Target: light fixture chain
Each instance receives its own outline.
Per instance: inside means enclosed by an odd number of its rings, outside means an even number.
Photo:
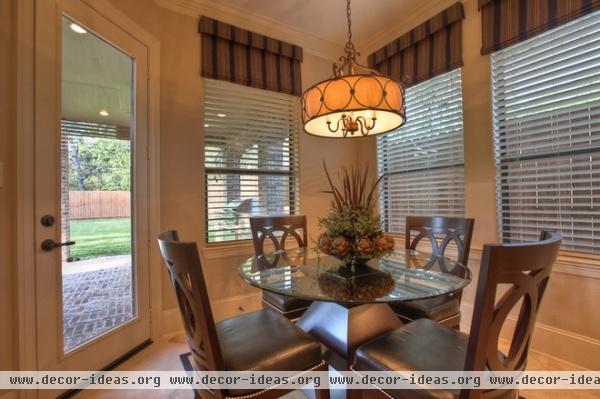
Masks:
[[[351,19],[351,0],[347,0],[347,14],[348,34],[348,43],[350,44],[352,41]]]

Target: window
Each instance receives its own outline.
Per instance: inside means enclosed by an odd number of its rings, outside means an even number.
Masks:
[[[297,97],[216,80],[205,79],[204,118],[204,133],[207,239],[209,243],[252,238],[248,218],[257,215],[297,214],[299,205],[298,168],[298,130],[300,122],[299,102]]]
[[[378,172],[386,175],[380,185],[380,207],[385,231],[404,233],[405,217],[411,215],[464,216],[464,184],[463,131],[461,77],[460,68],[411,87],[406,90],[406,124],[395,131],[378,137],[377,144]]]
[[[563,249],[584,252],[600,252],[600,13],[593,13],[494,54],[492,60],[493,102],[497,173],[497,198],[500,234],[505,242],[531,241],[537,239],[542,228],[563,234]]]

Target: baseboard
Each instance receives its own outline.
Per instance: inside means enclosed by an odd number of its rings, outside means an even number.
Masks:
[[[254,293],[225,298],[211,301],[211,307],[213,312],[213,316],[216,322],[245,313],[261,309],[262,291]]]
[[[592,370],[600,370],[600,340],[578,334],[568,331],[560,329],[538,322],[535,327],[534,334],[531,345],[531,350],[542,354],[571,364],[577,367]],[[464,316],[461,325],[461,330],[468,333],[470,328],[470,322],[473,310],[473,304],[462,302],[461,307]],[[513,331],[516,324],[516,317],[511,315],[507,319],[505,323],[505,328],[501,334],[501,338],[510,339],[510,332]]]
[[[180,312],[178,308],[171,308],[173,309],[162,310],[162,320],[160,320],[160,333],[161,339],[168,335],[178,333],[184,330],[183,323],[181,317]]]
[[[216,322],[247,312],[257,310],[261,308],[261,300],[262,294],[260,292],[219,299],[210,302],[214,318]],[[182,319],[178,308],[173,308],[162,311],[162,320],[160,321],[161,329],[161,337],[170,336],[174,334],[179,333],[184,330]]]
[[[17,399],[18,397],[17,391],[13,390],[11,390],[0,394],[0,399]]]

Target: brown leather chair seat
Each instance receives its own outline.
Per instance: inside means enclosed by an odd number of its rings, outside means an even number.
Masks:
[[[306,333],[272,310],[263,309],[222,321],[216,324],[216,330],[224,364],[225,371],[250,371],[254,370],[271,371],[308,370],[322,362],[321,345]],[[258,391],[250,389],[229,390],[231,396],[246,395]]]
[[[195,371],[295,371],[299,374],[309,370],[324,371],[328,369],[327,363],[322,359],[320,343],[273,310],[264,310],[240,315],[215,324],[197,246],[194,242],[181,242],[176,231],[167,231],[158,236],[158,244],[172,283],[184,324],[186,339],[191,351],[191,362]],[[195,397],[220,399],[233,396],[237,397],[250,395],[256,399],[274,399],[293,390],[280,386],[275,389],[232,389],[216,388],[212,390],[195,390]],[[329,389],[318,389],[314,387],[312,391],[317,399],[329,399]]]
[[[402,327],[385,334],[361,346],[357,351],[353,368],[358,371],[464,371],[465,363],[469,336],[451,328],[439,324],[429,319],[420,319]],[[459,397],[460,391],[455,389],[439,390],[423,388],[419,390],[385,390],[394,398],[410,399],[414,398],[425,399],[453,399]],[[503,391],[499,399],[516,398],[516,391]]]
[[[443,296],[406,302],[399,303],[391,305],[392,309],[405,321],[418,320],[416,319],[427,318],[439,322],[444,322],[456,318],[460,319],[460,305],[458,299],[451,295]]]
[[[263,301],[275,308],[282,313],[287,314],[291,312],[303,312],[309,307],[312,302],[310,301],[271,292],[265,290],[263,293]],[[300,313],[298,317],[301,315]]]

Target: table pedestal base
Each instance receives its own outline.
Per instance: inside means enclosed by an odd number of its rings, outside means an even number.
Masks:
[[[324,302],[314,301],[298,321],[296,325],[316,338],[327,347],[326,358],[330,365],[339,370],[348,370],[354,360],[355,349],[362,344],[386,332],[402,326],[401,322],[391,308],[386,304],[366,304],[348,308],[332,302]]]

